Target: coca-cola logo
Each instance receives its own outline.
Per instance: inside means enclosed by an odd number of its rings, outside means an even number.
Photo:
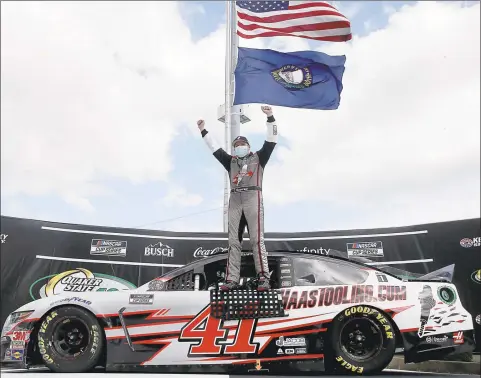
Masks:
[[[202,257],[206,257],[221,253],[225,253],[229,250],[228,249],[227,247],[218,247],[211,249],[204,249],[203,247],[199,247],[194,251],[193,256],[197,258]]]

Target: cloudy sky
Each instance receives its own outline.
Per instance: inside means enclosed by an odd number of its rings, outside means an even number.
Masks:
[[[1,2],[1,215],[5,215],[64,222],[185,231],[222,231],[223,169],[203,143],[195,124],[201,116],[220,142],[223,138],[223,125],[216,120],[218,105],[223,104],[225,29],[224,2],[158,2]],[[291,51],[315,49],[330,54],[345,54],[347,58],[341,105],[337,111],[323,111],[274,108],[281,139],[264,173],[265,231],[288,232],[397,226],[480,217],[480,2],[344,1],[335,4],[351,19],[354,35],[349,43],[319,43],[297,38],[274,38],[240,41],[241,46]],[[259,149],[265,137],[265,118],[257,103],[247,107],[252,121],[241,130]]]

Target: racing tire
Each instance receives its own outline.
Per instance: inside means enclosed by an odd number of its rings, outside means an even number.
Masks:
[[[369,375],[378,373],[388,366],[394,356],[396,348],[396,332],[390,319],[375,308],[360,305],[347,308],[335,318],[329,328],[329,335],[327,344],[325,365],[327,370],[332,373]]]
[[[49,312],[42,322],[38,331],[37,342],[38,350],[46,366],[52,371],[62,373],[77,373],[90,371],[97,366],[103,354],[103,349],[105,344],[103,334],[99,323],[95,317],[88,311],[80,307],[72,306],[67,306],[55,309]]]

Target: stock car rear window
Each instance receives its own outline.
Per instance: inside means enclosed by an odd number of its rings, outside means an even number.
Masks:
[[[329,261],[322,259],[315,259],[297,258],[293,260],[295,280],[295,285],[300,286],[323,285],[333,285],[346,284],[350,285],[364,283],[370,273],[354,265],[341,261]]]

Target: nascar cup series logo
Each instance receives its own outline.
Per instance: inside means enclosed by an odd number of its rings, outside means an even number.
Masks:
[[[32,299],[36,299],[48,297],[60,294],[78,293],[87,292],[105,292],[125,290],[136,289],[135,285],[127,281],[117,277],[98,273],[93,273],[86,269],[79,268],[56,274],[43,277],[35,281],[30,287],[30,295]]]
[[[92,239],[90,253],[92,255],[103,255],[112,256],[125,257],[127,252],[127,241],[110,240],[96,239]]]
[[[347,251],[349,257],[383,257],[384,255],[383,250],[383,246],[381,241],[374,242],[361,242],[347,243]]]

